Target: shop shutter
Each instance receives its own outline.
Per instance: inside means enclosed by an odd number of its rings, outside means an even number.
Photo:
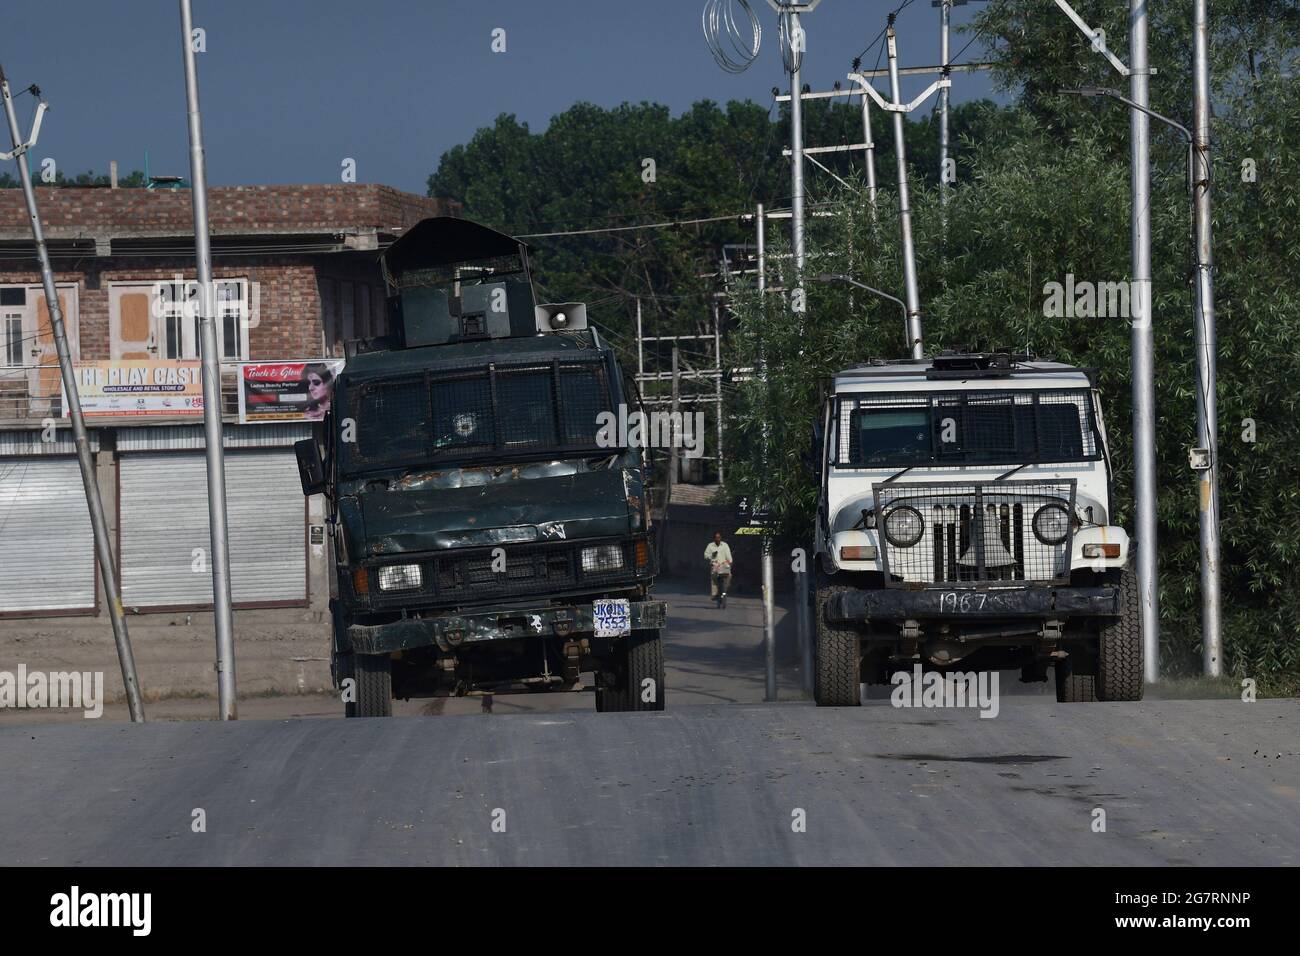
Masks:
[[[75,457],[50,458],[0,458],[0,613],[48,611],[92,610],[95,604],[95,566],[93,533],[78,463]]]

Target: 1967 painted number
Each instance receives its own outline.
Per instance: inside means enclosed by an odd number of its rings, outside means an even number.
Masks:
[[[965,613],[983,610],[988,599],[988,594],[979,592],[964,592],[951,591],[939,593],[939,612]]]

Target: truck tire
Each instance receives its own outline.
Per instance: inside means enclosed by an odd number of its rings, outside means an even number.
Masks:
[[[1054,666],[1056,690],[1056,700],[1061,703],[1092,702],[1097,701],[1095,676],[1090,673],[1076,673],[1073,668],[1073,657],[1059,660]]]
[[[1105,621],[1100,629],[1098,653],[1097,698],[1103,701],[1141,701],[1144,690],[1144,656],[1139,587],[1136,576],[1132,571],[1125,570],[1120,573],[1120,617]]]
[[[851,591],[849,587],[824,585],[816,589],[814,667],[814,698],[817,706],[860,706],[861,659],[859,634],[856,630],[828,621],[826,616],[827,604],[834,595]]]
[[[392,712],[392,689],[391,660],[387,654],[353,654],[353,665],[356,682],[355,717],[389,717]]]
[[[596,687],[596,707],[598,712],[661,711],[665,710],[664,691],[664,663],[661,632],[657,630],[638,630],[632,632],[621,650],[617,661],[618,683],[616,687]]]

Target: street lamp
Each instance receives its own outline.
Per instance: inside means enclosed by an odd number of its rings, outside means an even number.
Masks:
[[[1194,153],[1194,138],[1190,130],[1178,122],[1137,103],[1121,94],[1113,88],[1095,87],[1082,87],[1077,89],[1061,89],[1059,93],[1079,95],[1092,98],[1107,97],[1114,99],[1153,118],[1179,132],[1188,143],[1189,151],[1189,178],[1193,169]]]
[[[906,303],[892,295],[867,285],[846,275],[840,274],[821,274],[814,277],[814,281],[829,283],[834,282],[842,282],[856,287],[897,304],[902,312],[905,330],[905,336],[908,325],[908,313]]]

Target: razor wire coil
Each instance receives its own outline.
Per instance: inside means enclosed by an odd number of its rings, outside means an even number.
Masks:
[[[762,35],[762,28],[757,16],[746,0],[706,0],[702,14],[702,24],[706,42],[718,66],[726,72],[737,74],[744,72],[754,61],[759,53]],[[738,20],[737,6],[741,15]]]

